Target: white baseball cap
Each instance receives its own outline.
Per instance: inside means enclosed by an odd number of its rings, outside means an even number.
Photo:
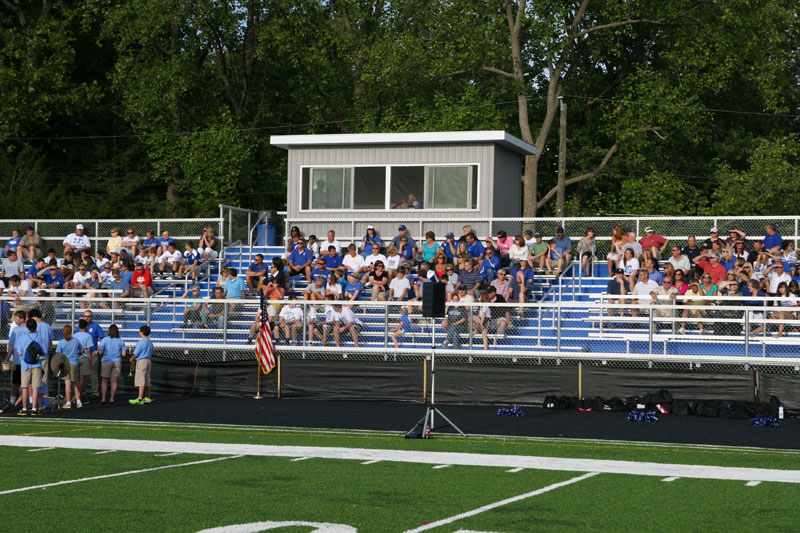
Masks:
[[[82,224],[78,224],[76,227],[76,230],[84,230],[84,226]]]

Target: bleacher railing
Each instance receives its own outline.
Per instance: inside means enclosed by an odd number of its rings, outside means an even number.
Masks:
[[[511,236],[518,235],[529,229],[543,234],[545,241],[554,236],[557,227],[563,227],[566,235],[573,240],[573,247],[583,237],[587,227],[594,227],[597,244],[597,257],[603,259],[610,250],[611,236],[616,225],[621,225],[626,232],[635,232],[638,237],[643,236],[645,227],[652,226],[655,232],[684,247],[689,236],[694,236],[701,242],[708,238],[711,227],[718,227],[723,241],[728,235],[728,230],[734,226],[746,233],[749,239],[763,239],[767,224],[775,224],[783,239],[793,241],[797,247],[800,236],[800,217],[794,216],[758,217],[742,216],[716,217],[684,217],[616,216],[612,215],[593,217],[556,218],[451,218],[435,217],[418,219],[419,212],[413,212],[413,216],[403,217],[404,210],[386,214],[391,218],[360,217],[357,211],[353,211],[351,216],[340,218],[327,217],[324,213],[301,217],[286,217],[286,229],[297,225],[305,235],[314,234],[322,240],[329,230],[334,230],[339,241],[343,243],[360,242],[366,232],[367,225],[373,225],[383,240],[397,236],[399,225],[406,225],[417,243],[423,242],[426,232],[433,231],[440,242],[446,233],[453,232],[457,238],[461,235],[463,226],[470,226],[480,240],[488,236],[495,237],[501,229]]]
[[[798,308],[771,305],[779,298],[692,297],[692,301],[703,299],[705,305],[684,305],[681,296],[668,303],[655,302],[649,297],[626,296],[624,301],[609,302],[605,297],[593,302],[486,303],[447,304],[447,317],[432,319],[421,316],[421,302],[360,301],[347,303],[360,325],[351,327],[342,320],[332,321],[325,317],[330,308],[320,302],[282,300],[269,302],[277,352],[309,357],[340,358],[383,358],[405,354],[424,356],[432,349],[473,362],[497,364],[539,364],[544,360],[592,361],[600,365],[615,361],[659,362],[681,366],[706,363],[778,366],[793,372],[800,371],[800,321],[796,316]],[[117,324],[125,341],[135,343],[140,325],[150,325],[160,356],[187,360],[200,351],[204,361],[216,361],[253,358],[253,347],[247,343],[257,330],[258,303],[256,299],[92,298],[84,295],[28,298],[18,302],[6,295],[0,298],[3,304],[3,339],[7,339],[11,313],[18,308],[40,307],[59,338],[65,324],[75,328],[85,309],[92,309],[96,321],[106,330],[111,323]],[[289,319],[285,309],[295,304],[297,320]],[[337,313],[342,301],[330,303]]]

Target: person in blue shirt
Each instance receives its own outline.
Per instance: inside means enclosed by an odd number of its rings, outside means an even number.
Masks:
[[[37,259],[28,269],[26,273],[28,279],[33,287],[40,282],[39,272],[43,270],[47,270],[48,266],[43,259]]]
[[[170,237],[168,231],[164,231],[161,236],[158,240],[158,244],[157,255],[161,255],[167,251],[170,244],[174,244],[174,239]]]
[[[487,285],[491,283],[497,276],[497,272],[501,267],[501,258],[497,255],[495,253],[493,249],[490,248],[485,250],[484,254],[484,258],[481,263],[480,270],[481,277],[486,281]]]
[[[322,277],[323,281],[322,285],[324,288],[327,284],[327,279],[330,273],[327,269],[324,259],[318,259],[315,264],[314,268],[311,272],[311,277],[312,283],[318,277]]]
[[[82,408],[80,392],[78,384],[79,376],[79,363],[81,346],[79,340],[72,336],[72,328],[69,324],[63,327],[63,339],[57,344],[55,352],[60,353],[66,356],[69,362],[69,370],[67,374],[64,378],[66,393],[66,402],[62,407],[67,410],[72,408],[72,396],[74,392],[77,408]]]
[[[254,260],[248,267],[245,273],[247,284],[251,291],[256,291],[260,281],[263,278],[267,275],[269,266],[266,262],[265,264],[263,255],[259,253],[255,255]]]
[[[562,262],[562,271],[566,270],[566,267],[571,263],[572,243],[569,237],[565,236],[563,227],[558,227],[556,231],[556,235],[554,239],[556,243],[556,248],[561,250],[562,256],[561,258]]]
[[[78,379],[77,386],[81,396],[84,394],[86,377],[93,375],[94,363],[94,355],[95,351],[93,338],[88,332],[89,324],[85,319],[81,318],[78,322],[79,330],[73,336],[79,344],[78,375]]]
[[[305,240],[301,238],[297,242],[288,259],[288,271],[290,276],[301,275],[305,275],[308,283],[312,283],[311,272],[311,267],[313,260],[313,253],[305,247]]]
[[[62,289],[64,285],[64,277],[60,270],[55,265],[51,265],[47,270],[43,272],[41,277],[44,288],[53,289]]]
[[[192,279],[196,281],[197,277],[197,268],[200,263],[200,254],[194,247],[193,243],[190,241],[185,242],[185,251],[183,254],[183,261],[178,270],[179,279],[191,273]]]
[[[358,279],[356,273],[350,272],[347,276],[347,283],[344,289],[342,296],[342,300],[360,300],[362,291],[362,284]]]
[[[365,236],[362,239],[361,251],[361,255],[365,258],[369,256],[372,252],[372,244],[377,244],[382,247],[382,240],[380,236],[375,229],[373,225],[368,225]]]
[[[327,271],[332,272],[341,267],[342,263],[342,256],[339,254],[336,246],[332,245],[328,247],[328,255],[322,257],[325,262]]]
[[[138,388],[138,397],[135,399],[130,399],[129,403],[133,405],[139,405],[147,403],[151,403],[151,363],[154,347],[152,340],[149,338],[151,331],[147,325],[142,325],[139,330],[140,339],[137,343],[130,359],[131,366],[135,363],[135,369],[134,386]]]
[[[43,314],[39,308],[34,307],[28,311],[28,318],[33,318],[36,322],[37,326],[36,335],[36,339],[44,354],[39,358],[43,369],[43,382],[44,386],[43,393],[40,397],[40,403],[43,403],[43,396],[47,394],[46,382],[47,382],[49,354],[54,340],[54,335],[51,326],[47,323],[43,321]],[[41,409],[43,405],[36,405]]]
[[[766,251],[773,254],[778,254],[781,250],[783,242],[781,235],[777,231],[777,227],[773,224],[768,224],[766,227],[766,234],[762,242]]]
[[[229,277],[224,289],[226,299],[245,299],[247,295],[247,287],[243,278],[239,278],[237,269],[233,268],[228,268],[228,275]],[[234,312],[235,309],[243,306],[243,304],[237,303],[228,304],[228,311],[229,315]]]
[[[93,321],[93,312],[87,309],[83,313],[83,319],[88,323],[87,331],[92,338],[93,343],[92,348],[93,353],[97,353],[99,348],[99,344],[104,335],[103,331],[99,324]],[[100,364],[92,364],[93,369],[90,382],[91,392],[94,397],[99,397],[100,391],[100,381],[98,378],[98,374],[100,371]]]
[[[458,246],[458,242],[454,238],[454,233],[448,232],[445,236],[445,241],[440,245],[448,259],[448,263],[453,263],[453,259],[457,254]]]
[[[141,247],[145,250],[150,251],[148,250],[152,249],[157,252],[159,240],[155,238],[155,232],[151,230],[147,230],[144,238],[141,243]]]
[[[121,374],[121,364],[122,358],[127,356],[126,348],[123,341],[119,338],[119,330],[117,324],[111,324],[108,330],[108,336],[103,338],[98,347],[98,354],[101,358],[101,375],[102,379],[101,390],[101,404],[114,403],[118,379]],[[109,385],[109,381],[111,385],[110,390],[110,400],[106,401]]]
[[[16,252],[20,242],[22,239],[19,230],[15,229],[12,232],[12,236],[7,242],[5,246],[1,251],[0,257],[8,257],[9,252]]]
[[[7,363],[13,361],[13,373],[9,401],[16,406],[19,401],[18,397],[20,385],[20,372],[19,370],[21,363],[16,350],[14,348],[16,344],[16,337],[25,330],[25,325],[27,318],[27,311],[17,310],[12,316],[13,324],[9,332],[7,355],[3,362]]]
[[[532,292],[534,277],[534,270],[529,266],[528,261],[523,259],[519,263],[519,267],[512,269],[510,285],[512,289],[511,299],[517,299],[521,304],[533,298]],[[524,309],[521,305],[518,311],[518,316],[523,317]]]
[[[474,259],[480,262],[483,258],[485,251],[484,246],[478,241],[476,236],[473,232],[469,232],[466,236],[467,251],[470,256]]]
[[[41,387],[43,378],[43,370],[41,362],[33,363],[29,363],[25,361],[25,352],[31,344],[37,341],[36,335],[37,323],[33,318],[28,318],[24,327],[15,328],[21,330],[16,335],[14,341],[13,348],[20,362],[21,374],[21,392],[23,409],[17,414],[24,415],[30,414],[36,415],[40,414],[37,408],[39,401],[39,388]],[[29,395],[32,400],[31,409],[28,409],[28,399]]]

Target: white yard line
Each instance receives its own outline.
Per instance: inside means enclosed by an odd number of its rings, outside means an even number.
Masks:
[[[27,450],[29,452],[35,452],[46,451],[56,449],[52,447],[45,447],[47,448],[42,448]]]
[[[557,483],[523,494],[492,503],[454,516],[429,523],[412,530],[409,530],[405,533],[415,533],[435,528],[497,508],[545,493],[564,486],[579,482],[591,477],[598,475],[598,472],[592,472],[561,482]]]
[[[165,453],[176,452],[211,455],[240,455],[296,458],[305,457],[362,461],[377,460],[435,465],[482,466],[509,468],[522,468],[555,471],[590,472],[653,476],[662,478],[671,477],[744,481],[760,481],[800,483],[800,470],[788,470],[679,464],[627,461],[508,455],[415,451],[404,450],[327,447],[251,445],[245,444],[79,438],[20,436],[0,436],[0,446],[14,446],[30,448],[43,447],[96,450],[112,450],[153,453]]]
[[[370,460],[362,462],[360,463],[363,465],[369,465],[381,462],[381,460],[377,459],[373,460]]]
[[[518,467],[514,468],[507,470],[508,473],[516,473],[525,470],[525,468],[521,467]]]
[[[746,486],[751,487],[757,486],[762,482],[760,481],[748,481],[750,482],[746,483]]]
[[[671,482],[676,480],[680,478],[678,477],[668,477],[661,480],[664,482]]]
[[[442,469],[450,467],[451,466],[453,466],[449,464],[441,464],[443,465],[438,465],[431,467],[434,469]]]
[[[105,450],[96,452],[94,453],[98,455],[103,454],[115,453],[118,450]]]
[[[304,460],[310,459],[313,457],[309,456],[302,456],[304,457],[299,457],[291,459],[291,462],[303,461]]]
[[[171,456],[180,455],[184,452],[173,452],[169,453],[157,454],[154,456],[159,457],[166,457]]]
[[[165,465],[157,467],[129,471],[83,478],[62,481],[51,483],[8,490],[0,492],[0,496],[14,493],[46,488],[95,480],[117,477],[148,472],[168,469],[214,462],[237,458],[242,456],[238,455],[236,456],[229,456],[171,465]]]

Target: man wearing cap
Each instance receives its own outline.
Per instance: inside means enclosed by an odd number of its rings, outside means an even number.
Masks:
[[[84,233],[84,227],[82,224],[78,224],[74,233],[67,236],[63,243],[65,253],[69,251],[78,254],[82,251],[90,249],[91,245],[89,238]]]
[[[65,279],[61,271],[56,266],[52,265],[42,274],[42,288],[53,289],[60,289],[64,288]]]
[[[40,247],[40,237],[31,225],[26,228],[26,233],[21,240],[18,247],[18,251],[21,259],[29,261],[34,261],[42,257],[42,251]]]
[[[448,263],[453,263],[454,257],[457,256],[458,242],[455,240],[453,232],[449,232],[445,234],[445,239],[441,245],[441,247],[448,259]]]
[[[562,250],[563,268],[564,272],[571,261],[572,245],[571,239],[567,236],[565,236],[564,227],[558,227],[554,239],[556,243],[556,248],[560,248]]]
[[[402,242],[401,242],[404,237],[407,238],[407,242],[406,246],[410,247],[411,256],[416,258],[417,250],[417,244],[413,238],[405,225],[400,225],[398,228],[398,235],[393,238],[392,242],[399,252],[401,251]],[[403,255],[402,253],[399,255]]]
[[[547,243],[543,242],[543,234],[538,232],[533,235],[534,239],[534,243],[530,245],[532,261],[532,267],[544,270],[546,269],[546,261],[548,254],[548,247]]]
[[[644,256],[645,258],[652,257],[659,259],[666,248],[669,241],[662,236],[654,233],[654,229],[649,226],[645,228],[645,235],[639,240],[642,247]]]
[[[763,240],[763,244],[766,251],[772,254],[780,253],[783,242],[781,235],[777,231],[777,227],[773,224],[768,224],[765,230],[766,234]]]
[[[624,269],[619,268],[614,271],[614,277],[609,282],[607,286],[607,294],[610,296],[623,296],[627,294],[626,284],[624,276]],[[623,310],[618,308],[610,307],[608,310],[608,315],[610,316],[623,314]],[[622,303],[624,303],[624,299],[613,298],[609,298],[608,303],[612,305]]]
[[[763,273],[765,279],[763,283],[768,286],[768,292],[770,296],[776,295],[778,286],[782,281],[788,284],[791,282],[791,275],[784,271],[784,264],[780,261],[776,261],[765,269]]]

